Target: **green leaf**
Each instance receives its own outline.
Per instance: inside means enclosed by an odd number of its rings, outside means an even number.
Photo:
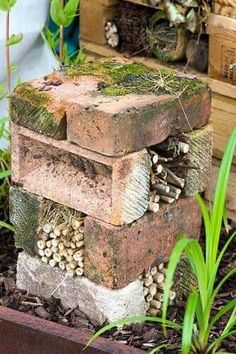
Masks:
[[[66,26],[67,22],[67,19],[65,14],[64,11],[63,7],[60,0],[52,0],[51,3],[50,10],[50,14],[52,18],[53,21],[59,26]]]
[[[130,324],[136,322],[146,322],[144,321],[151,322],[156,322],[161,324],[163,323],[163,319],[158,317],[136,316],[135,317],[131,317],[121,320],[112,323],[105,326],[99,330],[91,337],[86,345],[86,348],[97,338],[108,330],[113,328],[119,326],[126,324]],[[174,329],[179,330],[183,327],[182,326],[172,321],[165,320],[166,326],[167,326]]]
[[[7,177],[11,176],[11,171],[9,170],[5,171],[0,172],[0,179],[3,179]]]
[[[176,244],[171,254],[168,266],[165,284],[162,311],[163,328],[165,333],[166,333],[166,318],[169,299],[169,295],[170,291],[173,281],[175,270],[183,252],[186,247],[193,240],[184,238],[184,239],[179,240]]]
[[[214,200],[212,212],[211,217],[211,222],[213,230],[213,237],[214,239],[212,256],[214,261],[216,259],[217,255],[218,248],[222,222],[224,211],[226,196],[227,189],[231,166],[233,158],[235,148],[236,144],[236,128],[234,128],[231,135],[228,143],[222,160],[218,177],[217,182]]]
[[[188,298],[184,316],[183,330],[182,337],[182,348],[181,353],[184,354],[189,354],[189,351],[191,347],[192,341],[193,329],[195,314],[198,297],[198,293],[191,293]]]
[[[212,327],[215,323],[219,321],[219,320],[222,316],[233,308],[235,308],[236,304],[236,299],[234,299],[230,301],[219,310],[216,314],[211,321],[209,326]],[[231,321],[235,321],[236,320],[235,318]]]
[[[227,334],[222,335],[218,338],[208,347],[208,351],[206,352],[211,353],[215,353],[216,350],[220,345],[226,338],[231,336],[235,334],[236,332],[236,330],[233,330],[226,333]]]
[[[76,15],[80,1],[81,0],[69,0],[66,4],[64,9],[65,15],[67,19],[67,24],[64,26],[67,27],[71,24],[73,20]]]
[[[167,348],[168,346],[168,344],[162,344],[157,347],[153,349],[148,353],[150,354],[154,354],[158,352],[160,350],[164,348]]]
[[[10,11],[10,10],[15,4],[17,0],[0,0],[0,10],[5,11]]]
[[[23,38],[23,34],[21,33],[17,34],[15,34],[11,35],[11,36],[7,42],[6,45],[7,47],[15,45],[21,42]]]
[[[2,221],[0,221],[0,226],[8,229],[9,230],[14,232],[14,227],[9,224]]]

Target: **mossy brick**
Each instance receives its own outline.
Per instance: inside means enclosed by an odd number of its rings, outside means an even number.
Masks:
[[[190,168],[178,169],[179,176],[185,179],[185,186],[183,192],[184,196],[193,196],[194,194],[204,192],[208,184],[210,178],[212,167],[213,143],[213,129],[211,125],[208,125],[200,129],[194,130],[192,132],[181,135],[181,141],[188,143],[190,148],[184,159],[186,165],[190,166]]]
[[[151,165],[150,157],[146,149],[119,157],[108,157],[82,148],[67,141],[59,141],[36,133],[22,127],[17,126],[12,123],[11,127],[12,141],[12,180],[28,191],[102,220],[115,225],[129,224],[143,216],[148,207]]]
[[[39,80],[35,80],[18,85],[13,91],[10,98],[11,119],[15,123],[34,131],[59,140],[63,140],[66,139],[66,107],[69,105],[68,100],[68,96],[71,99],[75,98],[82,93],[83,94],[90,90],[94,90],[97,86],[97,80],[92,78],[85,80],[82,78],[77,86],[77,80],[68,79],[60,72],[55,72],[50,75],[46,76]]]
[[[40,213],[41,208],[42,198],[28,192],[17,186],[10,187],[10,219],[15,229],[15,241],[16,247],[21,248],[31,255],[33,255],[36,253],[37,231]]]
[[[128,62],[112,62],[107,60],[102,63],[86,64],[79,69],[73,68],[68,69],[66,75],[72,78],[90,75],[95,76],[100,79],[99,90],[96,95],[90,93],[85,96],[78,97],[76,103],[67,110],[67,134],[68,140],[86,148],[111,156],[119,156],[132,151],[137,151],[143,148],[160,143],[170,135],[191,131],[192,129],[201,127],[207,124],[209,119],[211,95],[207,86],[199,80],[191,80],[165,70],[153,71],[139,64],[132,64]]]
[[[85,222],[85,247],[84,264],[85,276],[97,283],[110,288],[122,288],[135,279],[144,271],[154,264],[167,261],[180,233],[197,238],[200,234],[201,224],[201,217],[199,208],[195,198],[184,198],[171,205],[163,204],[157,214],[148,212],[140,219],[130,225],[117,227],[90,217],[86,217]]]
[[[190,79],[167,70],[151,70],[144,66],[119,58],[86,63],[78,67],[70,67],[37,80],[18,86],[13,92],[11,99],[11,109],[13,122],[36,132],[58,139],[67,139],[71,142],[90,150],[109,156],[121,156],[160,143],[170,135],[174,135],[204,126],[208,123],[210,112],[210,91],[206,84],[196,79]]]

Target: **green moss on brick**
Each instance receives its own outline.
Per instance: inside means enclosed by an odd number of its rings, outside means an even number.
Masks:
[[[13,92],[10,98],[10,102],[11,118],[13,122],[17,124],[41,134],[58,139],[66,139],[66,119],[57,120],[52,112],[48,110],[47,106],[50,102],[50,97],[46,92],[42,92],[28,83],[24,83],[17,86]]]
[[[10,187],[10,219],[15,229],[15,239],[16,247],[21,248],[31,255],[35,255],[36,253],[37,231],[39,219],[40,211],[41,199],[33,194],[26,192],[22,188],[18,187]]]
[[[101,93],[106,96],[119,96],[129,94],[154,94],[158,95],[165,94],[169,94],[173,96],[180,95],[191,96],[201,91],[206,89],[207,85],[201,81],[196,79],[190,79],[186,77],[180,77],[174,72],[168,69],[152,70],[143,65],[135,63],[121,63],[113,61],[111,59],[107,59],[94,63],[87,63],[77,68],[75,67],[67,68],[66,75],[72,78],[75,78],[81,76],[95,76],[101,78]]]

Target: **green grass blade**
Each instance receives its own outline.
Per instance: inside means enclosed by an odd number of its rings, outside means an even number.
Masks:
[[[197,302],[198,298],[199,295],[197,293],[193,293],[189,295],[186,306],[184,317],[183,327],[182,340],[182,351],[181,349],[182,354],[189,354],[192,342],[193,328],[195,315]]]
[[[7,177],[11,176],[11,171],[9,170],[5,170],[7,171],[1,171],[0,174],[0,179],[3,179]]]
[[[210,330],[214,325],[215,323],[219,321],[222,316],[226,313],[235,308],[236,304],[236,299],[234,299],[230,301],[220,309],[212,319],[209,325]],[[234,318],[233,320],[235,320]],[[234,311],[233,312],[234,314]]]
[[[201,213],[203,218],[205,231],[206,246],[206,257],[205,255],[206,260],[206,264],[209,272],[209,268],[211,267],[211,263],[212,243],[212,228],[210,218],[210,216],[208,212],[207,207],[200,195],[196,194],[195,197],[200,207]]]
[[[175,246],[172,252],[169,260],[166,278],[165,284],[163,302],[162,311],[163,329],[165,334],[166,332],[166,328],[165,324],[167,323],[166,321],[167,311],[169,299],[169,295],[172,284],[175,271],[175,270],[183,252],[187,245],[191,243],[193,239],[189,239],[183,238],[178,241]]]
[[[211,268],[211,273],[210,275],[208,288],[211,292],[213,288],[215,283],[217,273],[223,256],[225,253],[227,249],[233,240],[236,236],[236,230],[229,238],[223,247],[219,254],[215,264],[213,268],[212,270]]]
[[[236,324],[236,306],[235,306],[227,323],[223,332],[223,334],[232,329]]]
[[[168,344],[162,344],[157,347],[153,349],[148,353],[150,354],[154,354],[158,352],[160,350],[164,348],[167,348],[168,346]]]
[[[89,346],[94,340],[110,329],[119,326],[126,324],[129,324],[137,322],[156,322],[161,324],[163,323],[163,319],[158,317],[140,316],[133,316],[135,317],[130,317],[125,319],[114,322],[105,326],[96,332],[89,340],[85,348]],[[174,329],[179,330],[183,327],[182,326],[172,321],[170,321],[166,320],[166,326]]]
[[[227,334],[222,335],[213,342],[208,348],[207,354],[208,353],[215,353],[215,352],[220,345],[226,338],[231,336],[232,335],[236,334],[236,330],[233,330],[226,333]]]
[[[205,264],[203,252],[201,247],[198,241],[196,240],[192,240],[192,242],[186,246],[185,251],[184,251],[187,256],[193,265],[194,265],[194,269],[196,273],[196,276],[200,293],[200,301],[202,305],[203,311],[207,306],[208,297],[207,292],[208,278],[207,273],[207,269]]]
[[[213,260],[217,258],[217,253],[222,222],[224,211],[228,181],[236,143],[236,128],[234,128],[226,148],[221,164],[217,182],[212,212],[211,217],[211,222],[213,230],[213,235],[214,239],[213,246],[213,253],[212,251]]]
[[[234,268],[230,270],[221,280],[218,284],[214,291],[212,295],[212,300],[211,298],[212,304],[219,291],[222,287],[225,282],[231,277],[235,274],[236,274],[236,268]]]
[[[15,231],[13,226],[12,226],[9,224],[2,221],[0,221],[0,227],[2,227],[14,232]]]

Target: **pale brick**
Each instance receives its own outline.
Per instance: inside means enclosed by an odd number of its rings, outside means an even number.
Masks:
[[[17,288],[25,290],[29,293],[46,298],[53,296],[61,299],[62,305],[67,308],[74,308],[78,307],[83,312],[94,322],[96,321],[98,325],[103,325],[106,320],[111,322],[133,316],[144,315],[145,311],[144,307],[145,303],[143,292],[143,286],[141,281],[136,280],[122,289],[116,290],[111,290],[96,284],[84,277],[71,278],[66,276],[62,271],[44,264],[38,258],[29,256],[24,251],[18,255],[17,274]]]

